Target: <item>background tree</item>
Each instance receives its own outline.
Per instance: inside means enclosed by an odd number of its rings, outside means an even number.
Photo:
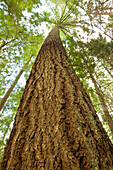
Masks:
[[[29,59],[19,73],[16,77],[15,79],[8,90],[7,91],[2,99],[1,98],[0,105],[0,111],[2,109],[10,95],[18,81],[21,76],[28,65],[33,55],[31,55],[30,59]]]
[[[2,99],[7,90],[8,90],[15,79],[15,78],[19,73],[21,68],[23,67],[33,53],[33,57],[29,64],[29,67],[27,67],[23,75],[23,81],[18,82],[16,85],[14,89],[1,112],[0,117],[0,137],[1,135],[0,142],[0,154],[1,156],[3,149],[4,144],[5,146],[5,141],[8,136],[12,126],[12,121],[14,120],[14,116],[16,112],[25,83],[25,79],[28,77],[29,71],[31,68],[38,51],[38,48],[43,39],[43,35],[38,32],[36,28],[28,26],[33,18],[35,17],[35,12],[32,11],[38,8],[37,7],[41,6],[40,1],[35,0],[37,1],[26,1],[28,2],[23,1],[19,2],[13,1],[2,1],[1,4],[0,9],[1,7],[0,13],[1,18],[0,47],[0,89],[1,87],[0,94],[0,98]],[[29,18],[24,15],[25,10],[29,16]],[[39,19],[36,24],[34,25],[38,27],[38,23],[39,25],[40,23]],[[32,18],[31,14],[34,14]],[[37,15],[38,17],[38,12]],[[41,15],[39,18],[40,19]]]
[[[94,40],[92,40],[88,43],[87,44],[80,41],[76,42],[74,41],[72,37],[68,38],[68,48],[69,54],[71,57],[72,63],[79,76],[83,82],[83,83],[87,88],[88,93],[89,91],[90,97],[92,92],[94,93],[94,89],[93,91],[92,87],[87,87],[90,85],[86,82],[89,81],[91,79],[92,83],[93,82],[95,89],[100,101],[102,107],[105,115],[103,117],[106,115],[106,118],[103,119],[109,122],[109,123],[108,123],[112,132],[113,125],[112,124],[112,115],[109,114],[112,113],[112,109],[111,108],[113,107],[112,104],[112,85],[110,86],[112,83],[112,79],[105,75],[103,71],[100,71],[100,68],[105,71],[103,66],[101,64],[102,62],[98,56],[100,56],[102,51],[101,50],[101,45],[95,45],[91,42]],[[105,90],[105,86],[107,88],[108,86],[109,84],[109,88]],[[93,94],[92,101],[94,101],[94,96]],[[106,54],[107,56],[107,52],[110,53],[107,50]],[[99,43],[100,42],[96,40],[96,42],[97,42]],[[109,75],[112,77],[112,74]],[[102,49],[106,49],[104,48],[102,47]],[[96,108],[95,108],[96,110],[98,109]],[[104,65],[106,68],[105,64]],[[73,45],[73,49],[72,47]],[[100,49],[100,53],[99,51]],[[96,75],[96,79],[95,77]],[[87,81],[86,80],[87,77]],[[107,118],[108,116],[109,118]],[[107,120],[109,119],[109,121]],[[112,50],[112,47],[111,48]]]

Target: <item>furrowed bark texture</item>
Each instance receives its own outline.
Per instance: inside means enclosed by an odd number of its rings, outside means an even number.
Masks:
[[[1,170],[63,170],[95,169],[104,169],[108,170],[113,167],[113,162],[112,158],[113,154],[113,147],[110,141],[97,116],[89,98],[78,78],[75,73],[60,39],[57,33],[58,29],[53,29],[51,33],[49,34],[42,47],[34,64],[28,80],[18,109],[13,128],[9,139],[7,143],[1,163]]]

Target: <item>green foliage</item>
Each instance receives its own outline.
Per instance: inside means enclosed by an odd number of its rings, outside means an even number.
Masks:
[[[108,127],[108,123],[105,116],[104,112],[103,112],[101,104],[98,96],[98,92],[96,91],[94,83],[92,79],[92,75],[95,79],[95,82],[97,85],[99,89],[99,90],[103,97],[106,105],[107,105],[109,112],[109,114],[113,115],[113,91],[112,80],[113,76],[112,76],[111,72],[109,72],[111,68],[109,67],[111,66],[109,62],[107,61],[111,60],[110,55],[111,57],[112,46],[112,42],[107,42],[105,38],[100,37],[97,39],[91,39],[90,42],[85,43],[79,40],[74,41],[73,37],[71,37],[67,36],[66,38],[68,46],[67,49],[73,66],[76,72],[86,88],[88,93],[99,116],[101,116],[101,117],[103,121],[102,122],[108,133],[108,134],[112,141],[113,141],[113,138],[109,128]],[[100,57],[103,50],[104,52],[104,53],[103,57]],[[110,69],[106,70],[106,67],[108,68]],[[108,49],[108,45],[109,47],[109,52]],[[109,55],[109,59],[108,57]]]

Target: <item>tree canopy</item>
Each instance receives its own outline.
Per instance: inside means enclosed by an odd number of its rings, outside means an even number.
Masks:
[[[62,40],[72,64],[75,71],[79,77],[87,91],[98,114],[111,140],[113,141],[113,138],[108,117],[111,116],[111,123],[113,120],[113,6],[112,1],[108,0],[99,1],[73,0],[64,0],[58,1],[54,0],[48,1],[34,0],[30,1],[20,0],[22,1],[10,0],[11,1],[2,0],[0,7],[1,8],[0,15],[1,24],[0,43],[0,98],[2,99],[20,71],[24,67],[23,73],[3,107],[1,111],[0,118],[0,147],[1,155],[7,139],[11,130],[14,118],[24,87],[27,77],[28,79],[29,72],[40,48],[48,30],[57,23],[60,23],[61,33]],[[24,66],[31,56],[33,56],[28,64],[25,68]],[[107,109],[107,116],[106,116],[104,107]]]

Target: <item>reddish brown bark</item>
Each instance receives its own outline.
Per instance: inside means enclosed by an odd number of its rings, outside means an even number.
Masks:
[[[1,170],[49,170],[68,170],[91,169],[109,169],[113,167],[113,162],[112,158],[113,154],[113,147],[110,141],[97,116],[89,98],[82,86],[79,80],[74,71],[64,48],[60,39],[58,32],[58,27],[56,26],[50,33],[42,46],[40,51],[34,64],[25,88],[17,113],[11,134],[6,146],[2,159],[1,164]]]

